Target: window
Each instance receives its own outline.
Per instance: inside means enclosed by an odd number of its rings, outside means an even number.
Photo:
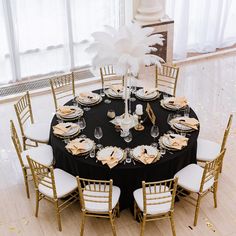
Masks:
[[[122,11],[123,4],[118,0],[46,0],[0,0],[0,68],[0,83],[6,83],[11,81],[11,77],[15,77],[13,81],[29,77],[45,75],[90,65],[90,59],[88,54],[84,50],[88,45],[91,33],[102,28],[103,25],[111,25],[117,28],[122,21],[120,11]],[[14,53],[10,53],[8,49],[12,46],[14,49]]]

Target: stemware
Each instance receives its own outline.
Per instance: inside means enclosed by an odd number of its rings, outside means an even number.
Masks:
[[[127,154],[126,161],[126,163],[131,163],[132,159],[131,161],[130,151],[130,147],[129,149],[128,145],[132,140],[133,139],[131,131],[129,131],[129,133],[125,138],[124,136],[124,140],[127,144],[127,146],[125,150]]]
[[[100,144],[100,139],[102,138],[103,134],[102,128],[99,126],[100,127],[96,127],[94,131],[94,136],[98,141],[97,148],[100,149],[102,148],[102,144]]]
[[[83,131],[86,127],[86,122],[84,118],[83,117],[79,119],[77,124],[78,124],[82,132],[83,132]],[[82,138],[86,138],[86,135],[83,134],[79,136]]]
[[[131,103],[132,102],[136,101],[136,98],[133,96],[131,95],[134,95],[137,89],[137,86],[136,79],[133,78],[131,81],[131,85],[130,92],[131,92],[130,99]]]
[[[184,110],[184,115],[185,117],[189,117],[190,109],[191,108],[187,105]]]
[[[151,129],[150,133],[153,138],[154,139],[152,144],[150,144],[154,147],[157,147],[158,144],[156,142],[156,137],[158,137],[159,133],[159,129],[157,125],[153,125]]]
[[[110,88],[105,88],[106,93],[105,91],[106,99],[105,98],[104,103],[109,104],[111,103],[111,100],[109,99],[107,93],[108,95],[108,89]]]

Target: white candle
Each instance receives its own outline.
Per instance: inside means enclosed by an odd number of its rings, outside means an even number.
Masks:
[[[143,115],[143,106],[141,104],[137,104],[136,107],[135,113],[138,115]]]

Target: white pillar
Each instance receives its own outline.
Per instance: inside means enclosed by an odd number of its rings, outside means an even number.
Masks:
[[[134,16],[134,19],[141,22],[147,22],[145,23],[152,22],[156,22],[161,20],[165,15],[165,0],[140,0],[138,5],[136,9],[136,12]]]

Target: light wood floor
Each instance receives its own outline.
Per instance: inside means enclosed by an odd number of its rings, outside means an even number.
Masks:
[[[219,183],[218,200],[218,209],[213,209],[213,197],[210,195],[203,199],[200,210],[199,220],[197,227],[193,227],[194,207],[185,202],[177,202],[175,206],[175,219],[177,235],[182,236],[236,236],[236,180],[235,176],[236,170],[236,147],[235,143],[236,137],[236,55],[229,55],[219,58],[220,57],[187,64],[181,66],[180,78],[177,89],[177,95],[185,95],[196,112],[200,120],[201,126],[200,136],[220,143],[229,114],[233,112],[235,116],[232,129],[229,137],[228,148],[224,164],[223,172],[220,177]],[[39,236],[43,235],[47,236],[60,235],[79,235],[80,225],[80,209],[78,204],[75,204],[62,213],[62,224],[63,230],[60,234],[57,227],[53,205],[44,201],[40,202],[39,218],[34,218],[35,202],[35,198],[33,188],[33,184],[30,185],[31,197],[29,201],[26,197],[21,170],[9,136],[9,119],[16,120],[12,104],[14,103],[0,104],[0,223],[0,236],[9,235],[35,235]],[[32,102],[33,110],[36,120],[50,120],[53,114],[53,103],[51,95],[36,96],[32,98]],[[116,221],[116,227],[118,235],[124,235],[128,236],[139,235],[139,224],[133,220],[130,210],[124,210]],[[102,219],[94,219],[88,218],[86,222],[85,235],[111,235],[110,221]],[[146,225],[145,235],[163,235],[167,236],[171,235],[170,221],[164,220],[163,221],[151,222]],[[151,79],[140,80],[140,84],[152,84]],[[95,88],[100,86],[96,84],[90,87],[80,89],[86,89]]]

